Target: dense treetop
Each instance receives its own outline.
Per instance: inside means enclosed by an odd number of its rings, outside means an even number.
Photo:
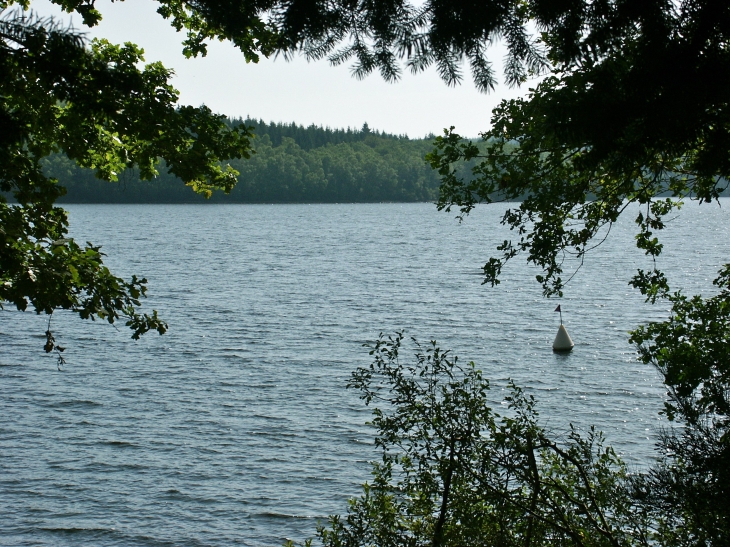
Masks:
[[[361,128],[334,129],[329,127],[322,127],[312,124],[306,127],[296,123],[266,122],[262,119],[257,120],[252,118],[240,119],[228,119],[231,126],[242,124],[253,128],[256,137],[268,136],[273,146],[278,146],[282,144],[282,138],[292,138],[298,146],[307,151],[322,146],[365,141],[369,137],[399,141],[409,141],[408,135],[397,135],[371,129],[366,122]],[[430,135],[426,138],[433,141],[434,135]]]

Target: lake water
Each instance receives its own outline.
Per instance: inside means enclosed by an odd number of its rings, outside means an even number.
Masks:
[[[496,405],[508,376],[535,394],[544,424],[559,433],[571,422],[584,429],[594,423],[634,468],[651,461],[664,392],[655,371],[638,363],[626,331],[647,320],[664,318],[667,309],[647,306],[627,283],[636,267],[651,268],[651,261],[633,248],[633,215],[629,212],[604,244],[591,253],[561,299],[564,321],[577,346],[569,356],[554,355],[550,347],[559,323],[555,299],[543,300],[533,269],[518,258],[503,271],[504,282],[496,288],[481,285],[481,266],[509,232],[499,225],[504,206],[481,207],[461,225],[431,204],[377,204],[369,205],[107,205],[69,206],[73,237],[102,245],[114,273],[145,275],[150,283],[144,309],[156,308],[171,327],[167,335],[149,334],[135,343],[123,326],[84,322],[59,312],[52,321],[57,342],[67,347],[65,371],[57,371],[53,357],[42,352],[47,318],[10,311],[0,312],[0,545],[269,546],[313,536],[317,520],[346,510],[346,499],[357,494],[376,455],[367,421],[371,413],[345,384],[353,368],[370,363],[364,343],[401,328],[423,341],[435,339],[465,360],[474,360],[492,381]],[[690,292],[711,292],[714,274],[729,257],[728,200],[721,205],[687,205],[665,231],[666,249],[658,263],[677,285]]]

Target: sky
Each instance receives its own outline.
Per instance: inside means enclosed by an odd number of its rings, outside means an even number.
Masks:
[[[294,122],[307,126],[312,124],[337,128],[360,128],[365,122],[373,129],[420,138],[430,133],[439,134],[452,124],[461,135],[473,138],[489,128],[492,109],[503,99],[525,95],[530,84],[514,90],[501,83],[491,94],[478,93],[466,72],[463,83],[456,87],[447,87],[433,69],[416,75],[405,73],[398,83],[385,83],[377,72],[362,80],[352,77],[348,66],[333,67],[326,61],[308,62],[302,56],[292,61],[262,58],[258,64],[247,64],[239,50],[226,42],[209,42],[207,58],[185,59],[181,52],[184,33],[178,33],[155,11],[158,4],[149,0],[127,0],[113,3],[108,0],[97,0],[96,5],[103,15],[102,24],[92,29],[83,26],[79,17],[71,19],[76,29],[86,31],[88,38],[103,37],[115,43],[132,42],[144,48],[146,62],[161,61],[176,72],[172,83],[180,92],[180,103],[196,106],[204,104],[216,112],[234,117],[252,117],[270,122]],[[33,0],[30,8],[39,14],[59,16],[68,21],[72,18],[47,0]],[[499,68],[505,51],[496,45],[493,56],[494,65]]]

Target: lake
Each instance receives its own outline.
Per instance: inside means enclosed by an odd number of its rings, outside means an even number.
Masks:
[[[543,424],[559,434],[571,423],[584,429],[594,423],[633,468],[644,468],[652,459],[664,393],[656,371],[637,362],[626,332],[643,322],[665,318],[667,306],[648,306],[627,283],[637,267],[652,268],[652,261],[634,248],[632,211],[625,215],[604,244],[592,251],[560,299],[544,299],[534,277],[538,272],[518,257],[503,270],[503,284],[493,288],[481,284],[481,267],[510,233],[498,224],[506,206],[480,207],[462,223],[430,204],[345,204],[331,205],[69,205],[73,238],[102,245],[112,271],[121,276],[142,275],[150,282],[143,310],[157,309],[171,328],[166,335],[149,334],[134,343],[125,329],[56,313],[51,326],[58,342],[67,348],[64,372],[57,371],[54,357],[43,352],[47,318],[29,313],[0,311],[0,545],[274,546],[289,538],[299,541],[314,534],[317,521],[346,510],[346,501],[369,476],[369,461],[377,457],[367,422],[371,412],[346,385],[351,370],[370,363],[365,343],[400,329],[424,342],[434,339],[464,360],[474,360],[492,381],[495,406],[509,377],[535,395]],[[716,271],[728,260],[730,244],[729,200],[721,200],[721,206],[688,204],[664,231],[665,252],[657,262],[679,289],[710,294]],[[559,324],[558,303],[576,347],[569,356],[553,354],[550,347]]]

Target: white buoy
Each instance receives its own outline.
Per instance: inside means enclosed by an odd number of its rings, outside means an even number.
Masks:
[[[561,323],[553,344],[553,350],[557,352],[568,352],[572,350],[574,346],[574,344],[563,324]]]

